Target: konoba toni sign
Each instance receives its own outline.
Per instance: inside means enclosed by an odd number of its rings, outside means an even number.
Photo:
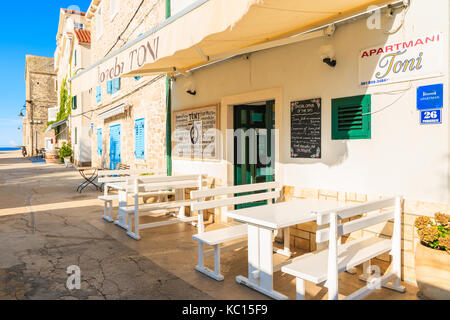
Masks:
[[[443,56],[444,50],[442,34],[437,33],[387,44],[361,50],[359,58],[359,78],[361,86],[379,85],[418,79],[442,75],[443,65]]]
[[[152,39],[143,40],[112,57],[105,62],[97,66],[97,85],[100,85],[107,81],[117,78],[124,74],[140,68],[147,63],[155,61],[158,59],[159,42],[159,35],[156,38]]]

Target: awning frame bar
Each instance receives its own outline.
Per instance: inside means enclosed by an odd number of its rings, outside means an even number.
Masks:
[[[398,1],[383,5],[376,8],[335,21],[306,31],[289,36],[288,37],[259,44],[229,52],[210,57],[208,57],[210,62],[189,69],[188,71],[190,72],[218,63],[231,59],[238,56],[264,50],[291,44],[302,41],[309,40],[322,36],[333,36],[336,26],[349,22],[347,21],[354,20],[369,15],[378,10],[389,8],[394,9],[409,7],[409,0],[400,0]],[[302,35],[306,38],[301,38]]]

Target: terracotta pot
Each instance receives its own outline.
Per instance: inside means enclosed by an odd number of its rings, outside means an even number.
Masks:
[[[46,156],[45,159],[47,164],[56,164],[60,162],[58,152],[55,150],[49,150],[46,152]]]
[[[445,251],[432,249],[419,243],[417,246],[415,257],[415,266],[416,278],[421,294],[430,299],[437,300],[450,300],[450,254]]]

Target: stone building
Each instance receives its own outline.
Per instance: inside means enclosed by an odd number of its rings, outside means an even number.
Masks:
[[[166,105],[165,98],[166,94],[165,77],[161,76],[155,77],[150,76],[125,78],[120,77],[120,67],[116,65],[107,71],[108,75],[100,84],[77,93],[83,95],[89,94],[91,98],[91,111],[84,116],[91,117],[90,134],[92,149],[92,165],[111,168],[115,168],[120,163],[136,168],[146,168],[156,170],[165,170],[165,141]],[[134,0],[123,1],[105,0],[94,0],[86,14],[86,21],[91,31],[91,65],[87,69],[97,69],[99,61],[108,56],[114,56],[122,48],[136,39],[141,35],[159,24],[165,19],[165,1],[160,0],[144,1],[139,5],[140,1]],[[105,70],[98,70],[99,74]]]
[[[26,114],[23,120],[23,142],[29,155],[35,155],[41,149],[46,147],[46,139],[50,141],[56,139],[53,132],[44,132],[47,126],[48,116],[48,109],[57,106],[56,79],[56,75],[54,71],[54,58],[26,55],[25,77],[26,91]]]

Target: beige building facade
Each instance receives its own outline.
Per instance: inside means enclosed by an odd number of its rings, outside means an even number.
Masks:
[[[63,142],[70,142],[73,150],[73,161],[76,166],[89,166],[91,162],[90,125],[90,117],[85,116],[91,107],[90,95],[86,94],[73,95],[69,79],[78,72],[90,65],[90,49],[91,39],[90,32],[86,23],[85,13],[77,11],[65,9],[60,9],[60,15],[57,36],[57,47],[55,51],[55,72],[57,73],[58,89],[58,111],[62,111],[61,107],[66,110],[64,117],[68,121],[57,128],[55,128],[58,139],[57,147],[61,147]],[[70,104],[62,107],[61,96],[62,91],[64,91]]]
[[[273,102],[274,127],[276,134],[271,148],[272,162],[269,175],[284,185],[284,200],[288,201],[297,198],[335,199],[349,203],[358,203],[387,196],[402,195],[405,199],[402,238],[402,275],[405,281],[415,283],[414,260],[415,248],[419,241],[413,224],[416,217],[422,215],[432,216],[436,211],[449,212],[450,190],[450,165],[449,161],[450,141],[448,84],[449,74],[449,24],[450,10],[448,0],[436,0],[431,7],[428,1],[414,0],[407,9],[398,9],[390,16],[384,10],[336,25],[335,33],[238,56],[203,68],[194,69],[189,77],[177,76],[172,89],[172,104],[174,113],[195,111],[198,107],[218,105],[217,126],[220,132],[218,150],[222,155],[214,160],[173,156],[173,172],[207,174],[223,185],[237,184],[234,130],[240,119],[235,118],[239,109],[254,110],[255,106],[265,106]],[[390,45],[396,46],[405,56],[400,63],[418,61],[416,57],[425,57],[419,68],[436,68],[437,72],[404,76],[409,69],[397,70],[403,77],[395,81],[373,85],[365,83],[366,55],[381,54],[380,47],[389,54]],[[362,119],[370,115],[368,130],[363,138],[338,137],[333,130],[339,118],[334,116],[334,111],[341,101],[354,97],[370,98],[370,106],[362,115]],[[418,95],[426,87],[435,85],[443,87],[444,96],[441,111],[441,123],[421,124]],[[292,113],[306,101],[320,104],[317,130],[318,136],[305,133],[299,135],[295,125],[303,122]],[[291,244],[306,250],[315,251],[315,222],[291,228]],[[350,236],[359,237],[369,234],[376,234],[383,237],[392,236],[392,223],[390,222]],[[327,52],[337,65],[331,66],[323,61]],[[407,56],[414,46],[419,46],[416,56]],[[389,255],[378,257],[381,263],[389,261]],[[312,145],[320,146],[320,151],[309,152]],[[186,88],[195,88],[196,95],[186,93]],[[380,24],[371,28],[373,19],[379,19]],[[387,57],[381,64],[388,68]],[[425,45],[436,48],[436,54]],[[398,75],[392,71],[392,78]]]
[[[54,71],[54,59],[52,58],[27,55],[26,58],[25,77],[26,91],[26,114],[23,120],[23,143],[26,148],[28,155],[36,155],[42,149],[46,147],[46,139],[51,142],[55,139],[54,132],[44,133],[47,126],[48,116],[48,109],[55,107],[57,105],[56,80],[56,75]]]
[[[296,198],[326,198],[348,203],[358,203],[399,194],[405,198],[402,231],[402,278],[415,283],[414,256],[418,240],[413,224],[417,216],[449,211],[450,185],[450,132],[448,107],[450,6],[447,0],[435,0],[432,7],[427,0],[395,1],[349,1],[331,2],[325,6],[316,2],[237,0],[201,0],[192,2],[165,21],[163,1],[155,1],[144,11],[155,18],[141,32],[138,18],[142,13],[134,1],[120,2],[119,14],[115,15],[111,9],[113,1],[94,1],[86,16],[91,23],[93,65],[72,79],[79,93],[94,85],[98,85],[93,125],[93,163],[111,168],[118,162],[155,169],[164,168],[167,157],[176,174],[206,173],[215,186],[242,184],[276,180],[284,186],[283,199],[287,201]],[[291,227],[290,241],[295,247],[314,251],[316,225],[312,223]],[[251,129],[265,137],[250,149],[237,144],[236,132]],[[144,162],[136,158],[136,137],[139,119],[144,119]],[[350,235],[357,238],[372,233],[383,237],[392,235],[392,222]],[[166,126],[171,127],[171,146],[165,144],[166,104],[172,106]],[[116,75],[121,75],[119,90],[112,90],[107,81],[114,81]],[[229,222],[223,212],[216,212],[216,221]],[[165,88],[164,75],[171,77],[170,88]],[[379,256],[382,265],[389,260],[389,256]],[[165,89],[170,89],[170,100],[165,100]],[[134,8],[126,20],[127,8]],[[129,76],[145,76],[137,80]],[[257,163],[249,163],[254,156]]]

